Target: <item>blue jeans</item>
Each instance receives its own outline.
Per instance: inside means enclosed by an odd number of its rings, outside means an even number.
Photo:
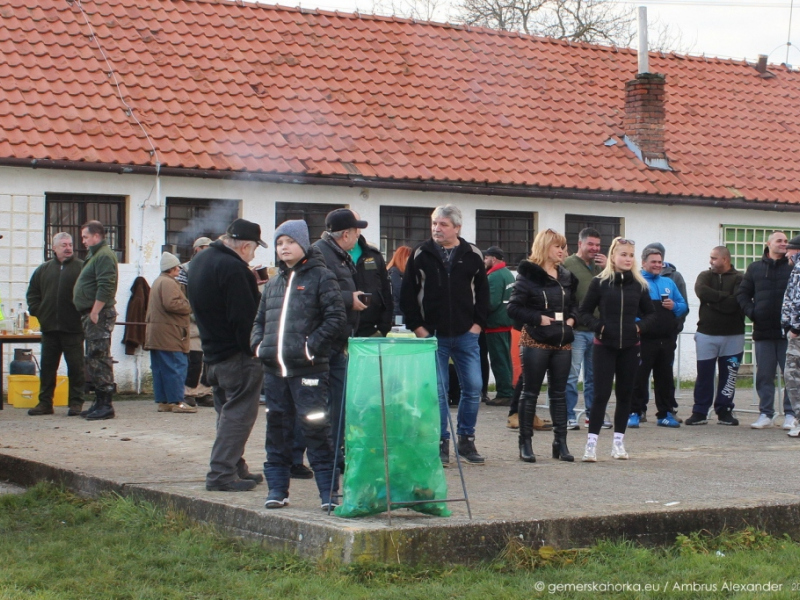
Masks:
[[[165,403],[176,404],[182,402],[184,398],[184,384],[188,367],[188,355],[181,352],[170,351],[150,350],[151,369],[153,378],[153,390],[156,403]]]
[[[437,352],[438,389],[441,424],[441,439],[451,439],[448,424],[449,408],[448,399],[449,381],[448,370],[449,358],[453,360],[461,388],[461,392],[457,417],[457,435],[474,436],[480,402],[480,394],[482,382],[480,364],[479,335],[468,332],[458,336],[437,338],[438,345]]]
[[[575,338],[572,343],[571,368],[566,387],[566,400],[568,419],[572,420],[576,419],[575,408],[578,401],[578,383],[582,364],[584,375],[584,402],[587,418],[594,400],[593,361],[593,344],[594,336],[593,332],[574,331]]]

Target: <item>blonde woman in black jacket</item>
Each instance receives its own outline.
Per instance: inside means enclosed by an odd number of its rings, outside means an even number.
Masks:
[[[572,328],[577,318],[576,294],[578,279],[561,265],[566,255],[566,238],[551,229],[539,233],[534,240],[529,258],[520,263],[517,277],[508,306],[508,316],[523,324],[520,347],[524,383],[519,409],[519,443],[520,459],[526,462],[536,462],[532,448],[533,422],[537,401],[545,374],[548,378],[548,394],[554,434],[552,457],[571,462],[575,459],[569,452],[566,441],[567,429],[566,384],[571,366],[571,346],[574,336]]]
[[[595,332],[593,352],[595,398],[589,416],[589,432],[583,462],[596,462],[596,446],[615,379],[616,383],[616,406],[614,420],[614,439],[612,447],[612,457],[618,459],[629,459],[623,442],[629,416],[634,383],[640,360],[640,333],[649,329],[655,316],[647,282],[642,276],[635,256],[635,246],[633,240],[618,237],[613,240],[608,254],[609,259],[604,270],[592,280],[579,310],[580,323]],[[594,310],[599,307],[599,318],[594,318]]]

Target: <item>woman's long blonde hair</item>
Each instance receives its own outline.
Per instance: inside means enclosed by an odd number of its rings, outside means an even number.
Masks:
[[[561,247],[566,247],[566,237],[552,229],[548,229],[539,232],[536,236],[532,245],[530,254],[528,260],[540,266],[544,266],[548,256],[549,248],[553,245],[557,245]]]
[[[612,242],[609,250],[607,263],[604,269],[597,277],[601,280],[614,280],[615,272],[613,261],[614,254],[620,244],[628,246],[635,250],[635,245],[632,240],[625,239],[617,236]],[[642,275],[634,252],[634,261],[631,270],[633,277],[639,282],[643,289],[648,289],[648,284]]]

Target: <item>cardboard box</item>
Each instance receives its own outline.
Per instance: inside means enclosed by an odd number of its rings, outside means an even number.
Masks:
[[[28,375],[8,375],[8,403],[12,405],[16,408],[34,408],[38,403],[38,397],[40,389],[40,380],[38,376]],[[54,406],[68,406],[68,377],[64,376],[57,376],[56,385],[53,401]]]

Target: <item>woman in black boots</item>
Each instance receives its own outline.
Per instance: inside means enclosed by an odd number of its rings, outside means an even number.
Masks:
[[[623,441],[630,413],[630,408],[636,374],[640,361],[640,333],[651,327],[655,316],[647,282],[643,277],[636,262],[634,241],[618,237],[612,241],[605,269],[592,280],[580,308],[580,322],[594,331],[593,361],[595,398],[589,416],[589,432],[583,462],[596,462],[596,446],[614,383],[615,387],[616,405],[614,420],[614,437],[611,454],[613,458],[625,460],[629,457]],[[599,318],[594,318],[594,311],[599,307]]]
[[[569,452],[566,441],[567,429],[566,384],[571,366],[571,343],[574,338],[572,328],[577,317],[576,292],[578,279],[561,265],[566,255],[566,238],[551,228],[539,233],[534,240],[529,258],[520,263],[517,277],[508,307],[509,316],[523,325],[520,343],[524,385],[519,407],[519,437],[520,459],[526,462],[536,462],[532,448],[533,424],[537,401],[545,374],[548,378],[548,393],[554,436],[552,457],[571,462],[575,459]]]

